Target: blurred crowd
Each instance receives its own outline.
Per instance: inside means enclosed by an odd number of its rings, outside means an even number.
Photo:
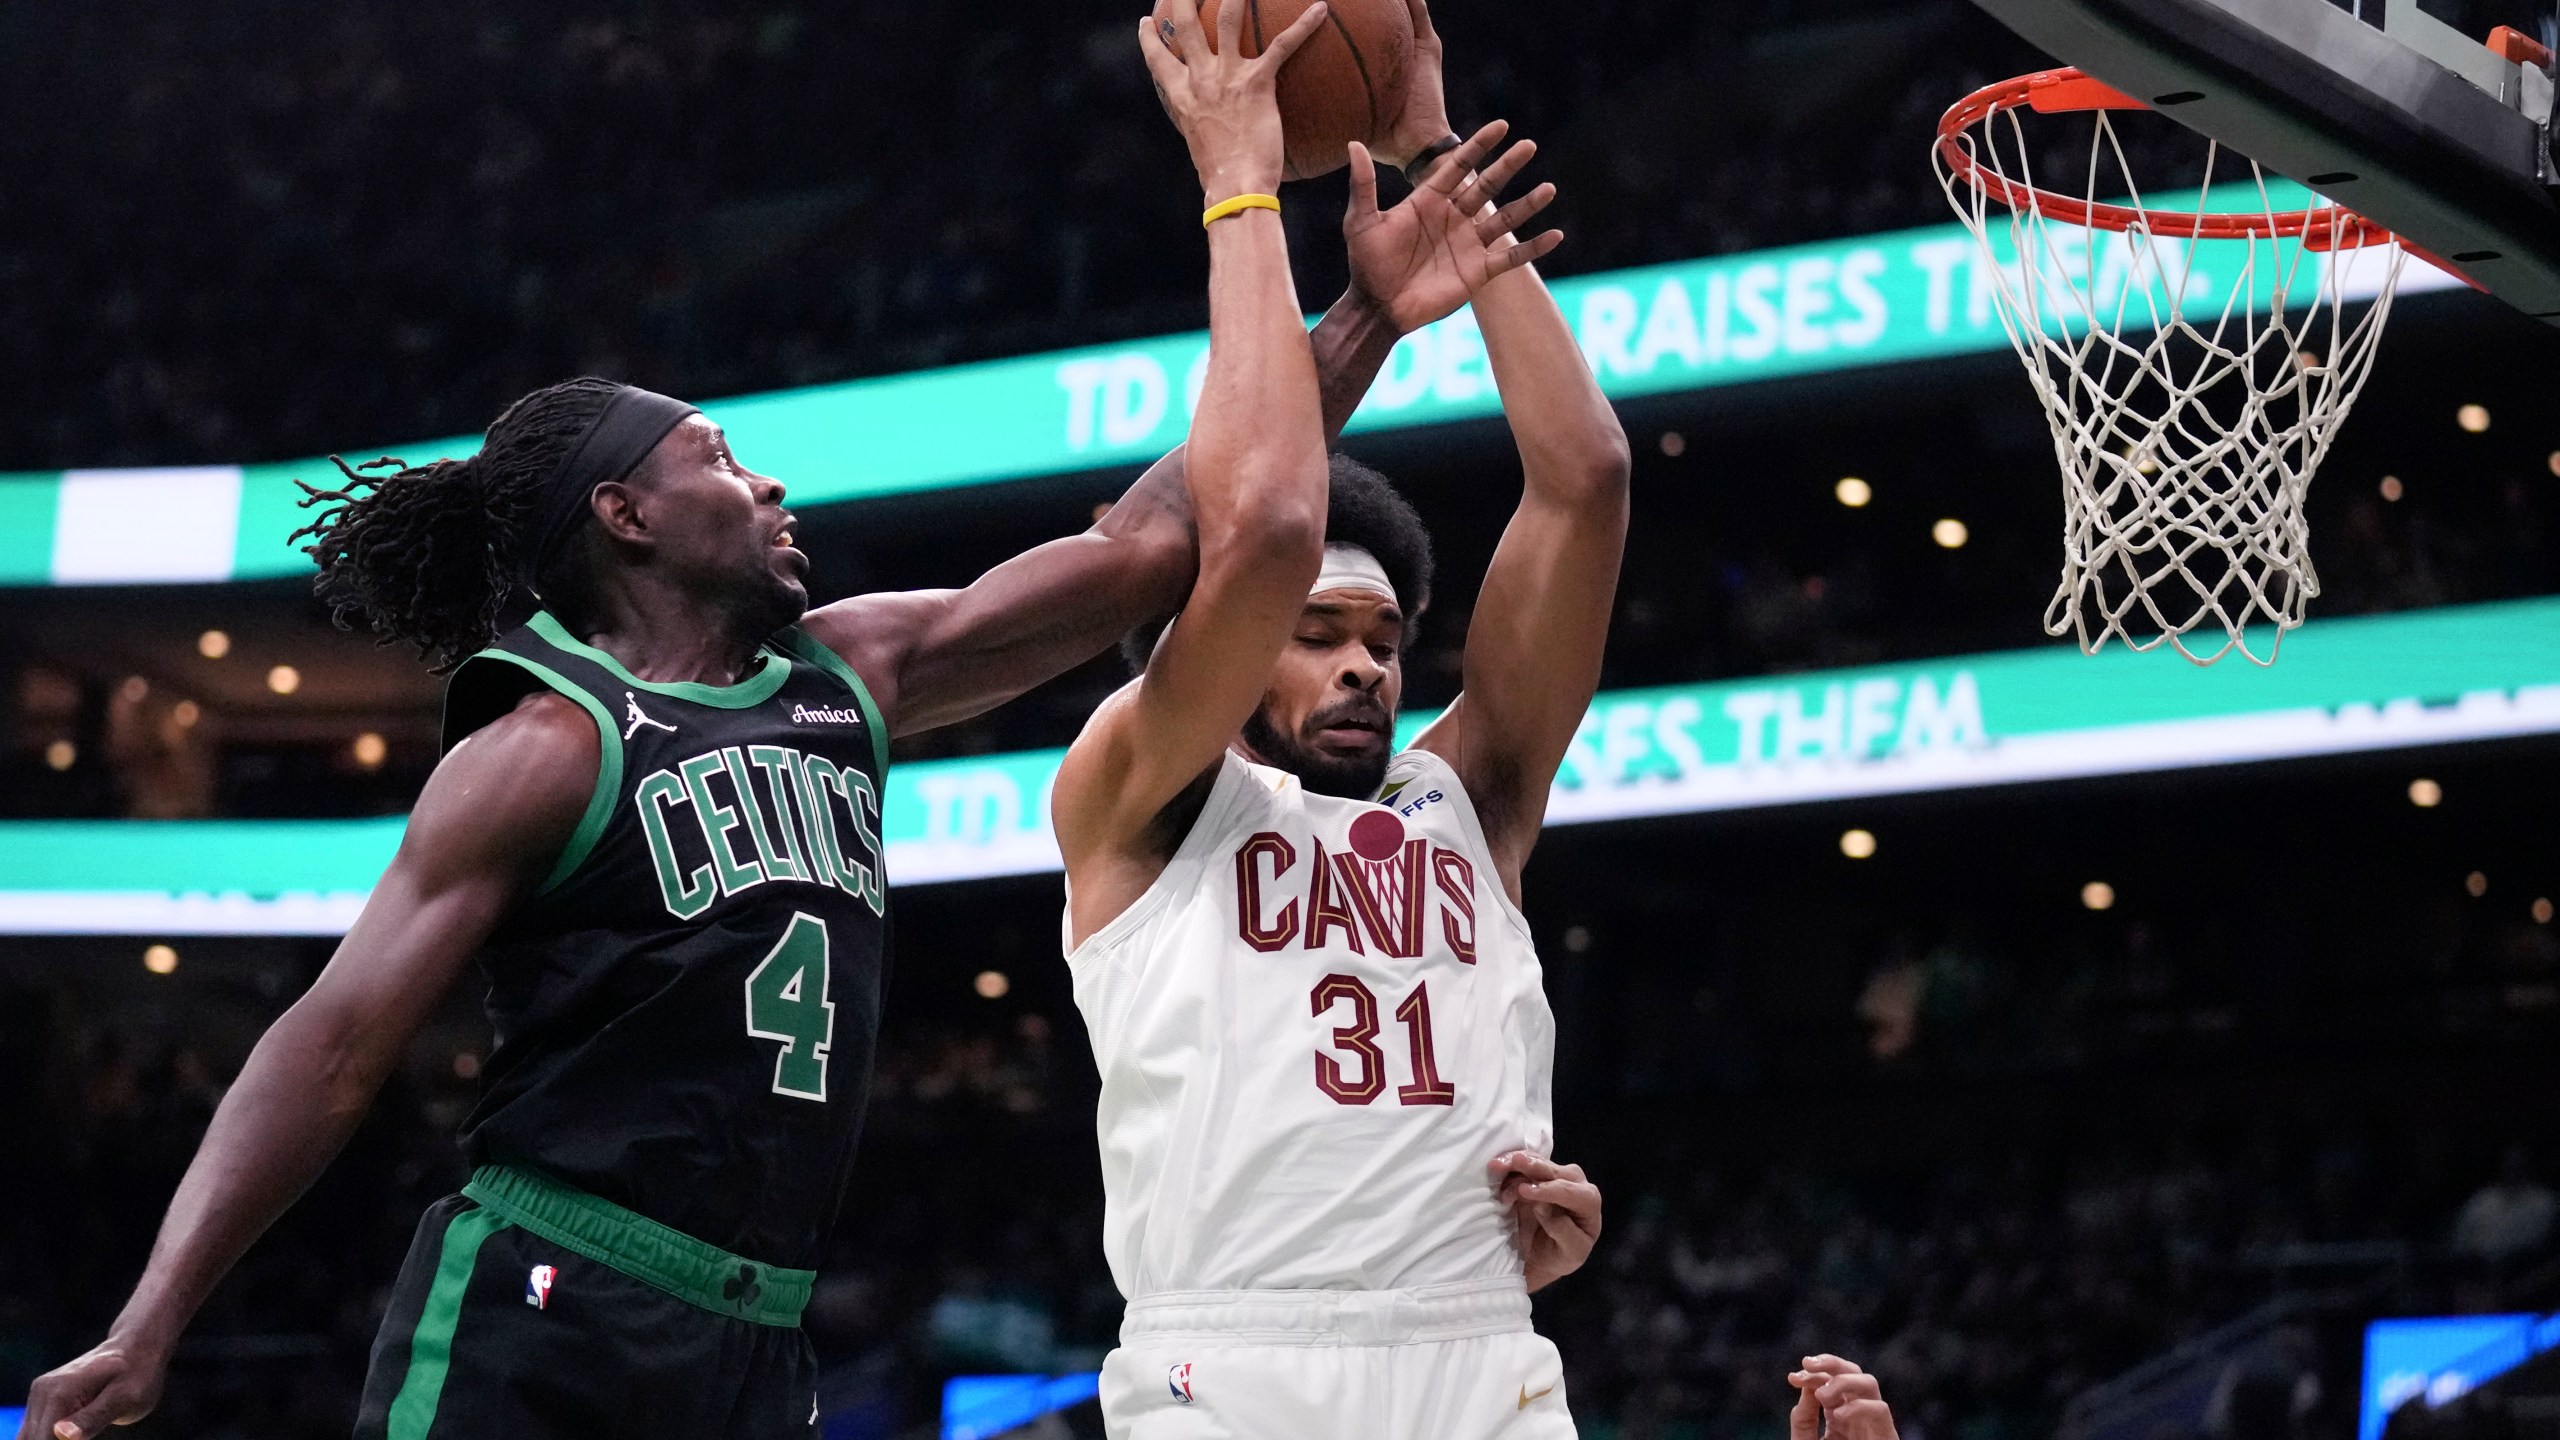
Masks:
[[[1123,5],[1084,0],[987,14],[931,3],[716,5],[697,0],[530,9],[483,0],[431,7],[269,0],[175,13],[127,0],[13,6],[0,56],[0,186],[18,199],[0,217],[0,365],[14,400],[0,422],[0,469],[274,459],[479,430],[513,396],[575,372],[600,372],[703,398],[1192,326],[1205,318],[1191,182],[1181,148],[1150,97]],[[1805,0],[1663,7],[1613,0],[1562,10],[1524,0],[1446,6],[1453,116],[1464,124],[1504,116],[1546,148],[1540,173],[1563,185],[1566,270],[1681,258],[1945,219],[1924,155],[1936,115],[1967,87],[2032,64],[2032,54],[1964,4]],[[1291,212],[1311,304],[1338,286],[1337,181],[1309,188]]]
[[[1566,1353],[1578,1407],[1610,1419],[1624,1437],[1744,1436],[1762,1432],[1784,1396],[1777,1379],[1801,1356],[1825,1350],[1854,1356],[1886,1378],[1907,1436],[2023,1440],[2051,1435],[2072,1400],[2189,1340],[2307,1286],[2380,1279],[2395,1303],[2422,1308],[2491,1302],[2551,1251],[2550,1191],[2518,1149],[2500,1178],[2473,1191],[2452,1225],[2421,1181],[2397,1170],[2399,1160],[2334,1132],[2306,1136],[2260,1120],[2217,1142],[2179,1139],[2153,1146],[2104,1136],[2017,1140],[1934,1167],[1854,1182],[1816,1168],[1667,1167],[1652,1186],[1618,1198],[1599,1278],[1558,1292],[1546,1327]],[[2280,1429],[2200,1428],[2228,1440],[2337,1434],[2355,1409],[2355,1370],[2307,1356]],[[2487,1209],[2539,1212],[2484,1245],[2475,1217]]]

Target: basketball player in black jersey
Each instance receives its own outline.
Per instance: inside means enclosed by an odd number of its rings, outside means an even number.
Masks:
[[[879,804],[890,739],[971,717],[1100,652],[1131,626],[1178,608],[1196,556],[1178,453],[1149,472],[1092,531],[1031,550],[959,590],[864,596],[809,613],[782,484],[745,468],[715,424],[680,401],[604,381],[579,379],[529,395],[502,414],[473,458],[352,477],[324,493],[312,549],[335,610],[453,670],[439,764],[370,903],[312,989],[274,1024],[226,1095],[171,1206],[146,1271],[104,1343],[35,1383],[21,1439],[86,1440],[153,1409],[177,1337],[216,1282],[336,1154],[429,1013],[476,958],[497,1042],[463,1135],[473,1179],[425,1216],[377,1341],[357,1433],[398,1440],[805,1436],[815,1420],[812,1361],[796,1322],[843,1197],[863,1109],[887,960]],[[1474,227],[1451,208],[1403,205],[1350,234],[1354,284],[1312,336],[1329,431],[1338,432],[1399,335],[1467,301]],[[1193,155],[1211,198],[1264,187],[1246,157],[1278,152],[1271,74],[1325,13],[1318,4],[1256,60],[1213,59],[1200,83],[1212,116]],[[1265,218],[1213,231],[1210,306],[1253,450],[1254,379],[1281,369],[1264,351],[1310,344],[1296,324],[1238,327],[1237,309],[1287,281],[1282,247],[1234,245]],[[529,597],[540,609],[500,634],[500,616]]]

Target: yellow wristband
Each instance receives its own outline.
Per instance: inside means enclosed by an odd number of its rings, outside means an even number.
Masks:
[[[1278,197],[1268,194],[1248,193],[1238,195],[1210,207],[1204,211],[1202,222],[1205,228],[1220,220],[1250,209],[1265,209],[1277,212],[1281,210],[1281,203]]]

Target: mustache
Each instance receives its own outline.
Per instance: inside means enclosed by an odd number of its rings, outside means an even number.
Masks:
[[[1359,695],[1319,710],[1306,721],[1306,729],[1311,732],[1344,723],[1361,723],[1383,732],[1390,728],[1390,720],[1384,705],[1373,696]]]

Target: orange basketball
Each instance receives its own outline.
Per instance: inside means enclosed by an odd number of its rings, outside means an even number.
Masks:
[[[1332,172],[1347,164],[1346,147],[1354,139],[1375,146],[1392,128],[1403,110],[1414,36],[1407,0],[1329,0],[1330,17],[1281,71],[1277,92],[1285,129],[1288,179],[1304,179]],[[1259,55],[1267,39],[1286,29],[1307,7],[1311,0],[1242,0],[1249,7],[1242,26],[1246,55]],[[1221,0],[1199,0],[1200,18],[1212,48],[1216,48]],[[1160,24],[1170,18],[1168,0],[1157,0],[1154,13]]]

